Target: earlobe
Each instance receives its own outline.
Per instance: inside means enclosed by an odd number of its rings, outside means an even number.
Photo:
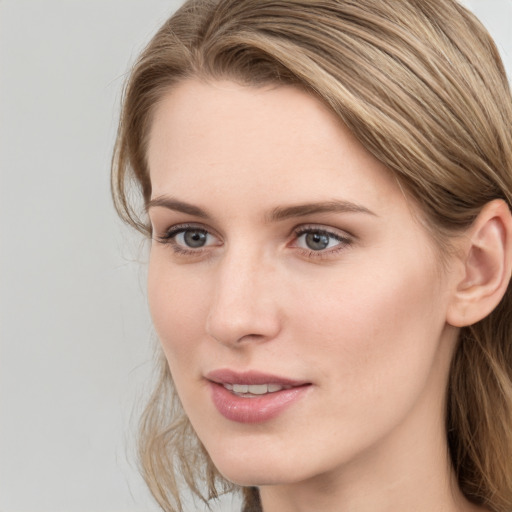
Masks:
[[[467,232],[461,253],[461,262],[463,266],[462,277],[457,283],[447,315],[447,321],[451,326],[462,327],[476,323],[491,313],[501,300],[509,284],[512,267],[512,216],[507,204],[502,200],[494,200],[484,207]]]

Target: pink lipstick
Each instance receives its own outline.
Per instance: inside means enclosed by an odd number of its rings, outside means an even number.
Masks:
[[[232,421],[242,423],[259,423],[267,421],[275,417],[288,407],[304,396],[310,387],[310,383],[285,378],[253,371],[247,372],[235,372],[231,370],[224,369],[211,372],[206,376],[210,383],[212,400],[218,411],[226,418]]]

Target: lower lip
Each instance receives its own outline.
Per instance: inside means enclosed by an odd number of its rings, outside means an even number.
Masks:
[[[295,387],[255,397],[248,398],[235,395],[220,384],[214,382],[210,382],[213,403],[221,414],[229,420],[240,423],[261,423],[273,419],[291,405],[303,397],[310,387],[309,385]]]

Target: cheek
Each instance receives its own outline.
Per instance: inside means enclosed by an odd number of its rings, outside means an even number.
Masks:
[[[180,360],[180,365],[190,361],[195,347],[200,339],[207,313],[206,300],[208,295],[205,286],[205,281],[191,274],[172,267],[162,255],[152,253],[150,258],[148,278],[148,298],[151,315],[155,329],[166,356],[172,369],[176,360]]]
[[[397,398],[402,395],[407,400],[424,385],[435,362],[445,322],[445,307],[441,281],[432,264],[418,258],[418,254],[412,254],[407,262],[396,263],[396,258],[382,258],[373,267],[370,263],[349,269],[331,281],[316,287],[316,292],[309,295],[307,302],[298,300],[293,307],[299,312],[295,317],[295,333],[301,338],[314,366],[326,369],[325,373],[337,381],[340,408],[355,394],[361,398],[360,404],[374,403],[378,406],[379,399],[386,394],[392,394]],[[400,400],[395,400],[396,405],[400,406]],[[359,401],[351,401],[354,407]]]

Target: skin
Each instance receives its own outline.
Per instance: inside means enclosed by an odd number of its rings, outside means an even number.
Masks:
[[[185,411],[217,468],[226,478],[241,485],[259,485],[265,512],[308,511],[478,511],[466,501],[456,487],[447,454],[444,420],[445,388],[458,330],[446,321],[461,274],[459,261],[452,254],[441,268],[436,245],[418,220],[418,212],[387,169],[370,155],[323,104],[303,91],[290,87],[252,88],[229,82],[204,82],[189,80],[173,88],[157,106],[147,148],[153,198],[148,210],[153,228],[148,291],[152,317]],[[205,375],[221,367],[239,371],[256,370],[311,383],[306,394],[272,420],[257,424],[244,424],[228,420],[215,409]],[[358,211],[320,211],[270,220],[272,212],[300,204],[348,202]],[[172,235],[176,225],[191,235],[206,231],[204,247],[190,248],[183,232]],[[329,232],[327,249],[311,250],[306,235],[320,234]],[[184,211],[170,199],[201,209]]]

